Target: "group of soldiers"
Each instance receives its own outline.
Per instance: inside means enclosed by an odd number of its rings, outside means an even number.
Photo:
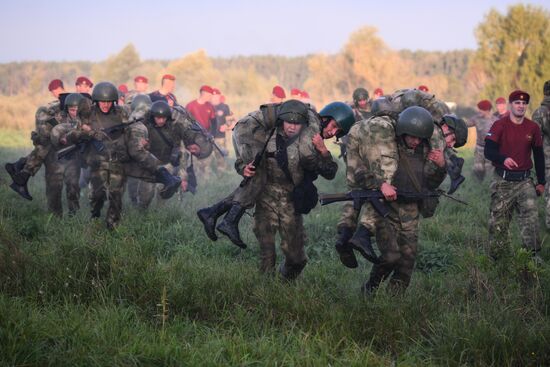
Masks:
[[[369,278],[362,288],[365,293],[372,293],[387,279],[392,290],[403,291],[410,283],[417,254],[419,219],[433,216],[442,192],[439,188],[448,174],[451,184],[448,193],[454,193],[465,179],[461,173],[463,162],[455,149],[466,144],[469,124],[450,112],[446,104],[422,87],[405,89],[371,100],[366,89],[358,88],[353,95],[354,103],[333,102],[318,111],[309,104],[295,99],[268,103],[240,119],[233,129],[236,172],[243,177],[241,184],[218,202],[196,212],[209,239],[216,242],[219,232],[240,248],[247,247],[240,235],[239,222],[246,210],[255,208],[253,230],[260,246],[260,271],[274,275],[276,267],[276,235],[279,234],[284,259],[278,270],[281,277],[288,280],[296,279],[308,263],[304,248],[306,237],[302,217],[315,207],[319,199],[315,183],[319,175],[331,181],[335,176],[339,166],[324,142],[335,137],[344,141],[347,184],[351,193],[340,199],[354,201],[343,205],[335,248],[343,265],[349,268],[358,268],[357,253],[373,264]],[[43,163],[46,167],[48,207],[59,214],[61,200],[60,187],[66,182],[70,213],[78,209],[78,197],[68,185],[77,185],[76,173],[82,165],[90,168],[90,201],[93,217],[99,217],[105,200],[110,200],[106,218],[107,226],[112,229],[119,223],[126,177],[133,177],[150,185],[148,201],[156,189],[163,200],[169,198],[180,188],[182,180],[188,181],[186,155],[204,159],[212,153],[214,142],[180,104],[158,100],[153,103],[147,94],[137,93],[124,105],[117,104],[119,97],[116,86],[108,82],[97,83],[90,95],[80,93],[60,94],[50,84],[50,90],[58,99],[37,111],[33,153],[5,167],[13,179],[11,187],[24,197],[30,198],[26,185],[29,177],[35,174]],[[534,235],[533,218],[527,215],[536,194],[545,189],[544,158],[540,129],[523,116],[529,94],[516,90],[509,97],[511,114],[482,131],[483,154],[496,168],[490,227],[491,242],[496,244],[490,254],[497,260],[507,245],[503,238],[508,229],[510,211],[519,208],[521,230],[525,246],[535,253],[540,250],[540,240]],[[509,146],[515,137],[506,135],[507,117],[512,123],[526,128],[528,138],[512,148],[522,147],[521,157]],[[548,113],[550,87],[546,82],[542,129],[550,132]],[[531,148],[534,153],[538,184],[535,188],[530,178]],[[374,248],[372,238],[376,239],[377,252]]]

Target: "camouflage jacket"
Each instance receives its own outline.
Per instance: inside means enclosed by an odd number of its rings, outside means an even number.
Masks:
[[[62,139],[67,137],[73,130],[79,130],[82,124],[81,120],[78,116],[73,119],[66,113],[61,123],[55,126],[52,130],[50,136],[54,148],[58,150],[70,144],[69,142],[63,144]]]
[[[393,105],[396,112],[402,112],[405,108],[413,106],[419,106],[428,110],[436,121],[440,121],[445,114],[449,114],[450,110],[444,101],[437,99],[433,94],[414,89],[402,89],[393,93],[389,98]]]
[[[543,138],[543,144],[546,160],[546,164],[549,165],[550,163],[550,96],[545,96],[542,102],[540,107],[535,110],[532,116],[532,120],[540,126],[542,132]]]
[[[492,114],[487,117],[480,113],[478,113],[471,119],[466,121],[467,127],[474,127],[475,125],[476,131],[476,144],[481,147],[485,147],[485,138],[490,129],[493,123],[498,119]]]
[[[46,145],[50,143],[50,134],[54,126],[55,126],[63,121],[65,114],[61,109],[59,100],[56,100],[38,108],[35,114],[35,131],[32,133],[31,138],[34,144]]]

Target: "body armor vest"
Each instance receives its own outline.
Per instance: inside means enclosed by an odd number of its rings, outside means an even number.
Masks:
[[[399,150],[399,156],[398,167],[393,178],[392,183],[399,190],[415,192],[421,192],[426,190],[426,183],[424,177],[424,171],[425,157],[424,153],[425,143],[421,143],[414,151],[405,147],[404,143],[399,143],[398,152]],[[403,201],[403,199],[398,198],[398,201]],[[409,203],[412,200],[408,200]]]

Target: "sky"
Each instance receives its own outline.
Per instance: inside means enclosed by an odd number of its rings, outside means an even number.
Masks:
[[[102,0],[82,1],[52,0],[39,2],[26,0],[6,1],[2,6],[2,21],[0,25],[0,63],[37,60],[50,61],[70,61],[79,60],[100,61],[119,52],[126,44],[133,43],[142,59],[174,59],[203,48],[209,56],[266,55],[298,56],[316,53],[336,53],[343,47],[352,32],[363,26],[375,26],[380,36],[391,49],[433,50],[475,49],[477,45],[474,33],[476,27],[492,8],[506,14],[508,6],[519,2],[504,0],[478,0],[448,1],[440,0],[408,1],[396,0],[390,1],[350,0],[328,1],[298,1],[282,0],[265,2],[248,0],[236,1],[207,0],[194,2],[169,0],[157,1]],[[532,0],[527,3],[550,9],[550,0]]]

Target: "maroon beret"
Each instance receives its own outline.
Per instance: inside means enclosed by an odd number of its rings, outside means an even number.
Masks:
[[[293,96],[300,96],[301,94],[301,90],[300,90],[296,88],[292,88],[290,93],[292,97]]]
[[[138,76],[137,75],[134,79],[134,82],[139,82],[148,83],[148,78],[144,76],[140,76],[142,75]]]
[[[301,91],[301,95],[304,99],[305,98],[309,99],[310,97],[307,91],[303,90]]]
[[[213,94],[213,88],[207,85],[202,85],[204,86],[201,86],[199,91],[202,92],[206,92],[212,94]]]
[[[528,104],[530,99],[530,95],[526,92],[519,90],[514,90],[509,96],[509,102],[511,103],[515,101],[520,100],[525,101],[527,105]]]
[[[496,99],[495,103],[498,104],[505,104],[507,103],[505,98],[504,97],[500,97]]]
[[[383,88],[377,88],[374,90],[374,94],[376,94],[383,95],[384,93],[382,89]]]
[[[429,91],[428,87],[424,85],[420,85],[418,88],[418,90],[425,92],[428,92]]]
[[[79,76],[76,80],[75,85],[87,84],[88,85],[91,87],[93,87],[93,83],[90,80],[90,79],[84,76]]]
[[[50,92],[58,88],[64,88],[63,82],[59,79],[55,79],[49,82],[48,89]]]
[[[286,94],[284,90],[281,86],[277,85],[273,87],[272,93],[275,97],[280,98],[286,98]]]
[[[221,91],[217,88],[212,88],[212,94],[215,95],[221,95]]]
[[[492,108],[492,103],[488,100],[480,100],[482,101],[478,102],[477,106],[480,110],[485,111],[490,111]]]
[[[169,74],[165,74],[164,76],[163,74],[162,80],[168,79],[169,80],[175,81],[176,79],[174,75]]]
[[[124,94],[128,93],[128,88],[126,84],[122,84],[118,86],[118,90]]]

